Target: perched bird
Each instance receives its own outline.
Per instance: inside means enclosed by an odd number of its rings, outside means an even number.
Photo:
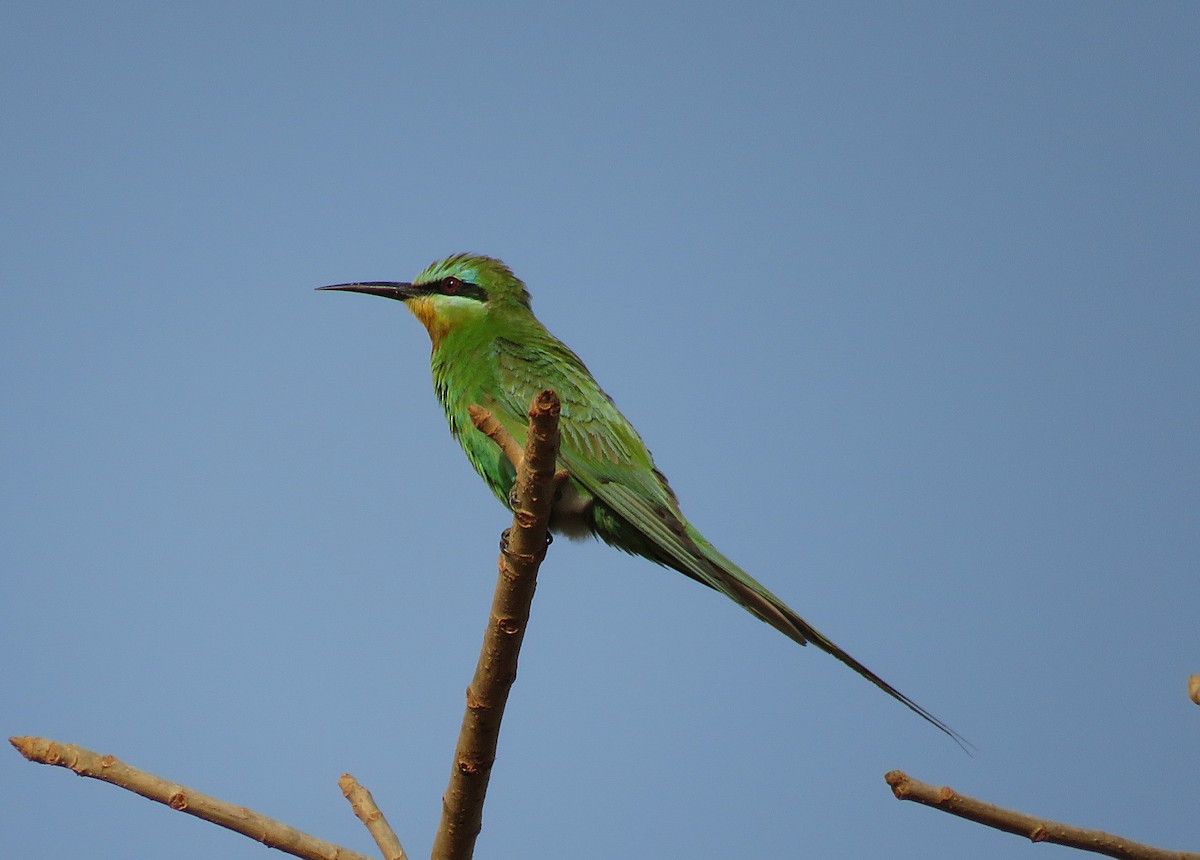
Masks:
[[[594,536],[615,547],[676,570],[721,593],[801,645],[811,643],[830,654],[962,744],[964,740],[948,726],[847,653],[719,551],[688,521],[663,473],[658,470],[645,443],[573,351],[555,337],[535,318],[526,286],[502,261],[484,256],[460,253],[431,264],[411,282],[366,282],[331,285],[318,289],[360,292],[403,301],[427,329],[432,342],[431,366],[436,395],[470,462],[499,499],[507,505],[516,470],[494,442],[474,426],[468,410],[473,403],[488,409],[523,446],[529,402],[541,390],[552,387],[561,400],[559,465],[570,474],[553,506],[550,530],[573,537]]]

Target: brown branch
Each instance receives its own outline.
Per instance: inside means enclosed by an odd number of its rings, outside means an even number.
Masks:
[[[487,408],[472,404],[467,407],[475,427],[490,437],[500,448],[515,468],[519,470],[523,460],[524,452],[519,444]]]
[[[266,845],[307,860],[372,860],[365,855],[318,838],[247,808],[217,799],[124,763],[111,755],[103,755],[72,744],[65,744],[41,737],[11,737],[9,742],[30,761],[65,767],[80,775],[108,782],[170,807],[240,833]]]
[[[375,802],[370,792],[351,775],[346,773],[339,778],[338,783],[349,802],[354,813],[365,825],[382,853],[384,860],[409,860],[400,841]]]
[[[544,390],[531,403],[528,439],[523,455],[507,432],[485,408],[472,407],[471,414],[476,426],[495,440],[518,469],[513,492],[515,501],[512,527],[502,535],[498,577],[494,598],[476,671],[466,693],[466,707],[432,854],[433,860],[466,860],[471,857],[482,825],[482,808],[495,755],[504,708],[516,673],[519,652],[528,620],[539,565],[544,557],[548,540],[548,523],[554,496],[560,403],[553,390]]]
[[[1034,842],[1049,842],[1126,860],[1200,860],[1199,853],[1168,850],[1140,843],[1101,831],[1058,822],[1008,809],[961,794],[946,786],[934,786],[911,778],[901,771],[893,770],[884,776],[897,799],[914,801],[984,825],[1028,838]]]

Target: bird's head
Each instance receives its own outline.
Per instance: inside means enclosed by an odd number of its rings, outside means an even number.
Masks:
[[[365,282],[331,285],[317,289],[352,291],[376,295],[403,301],[427,329],[435,347],[452,331],[462,326],[480,322],[493,313],[507,311],[530,312],[530,298],[523,282],[500,260],[480,255],[460,253],[432,263],[411,282]]]

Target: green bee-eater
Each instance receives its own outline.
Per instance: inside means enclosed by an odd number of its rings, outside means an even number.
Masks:
[[[319,289],[352,291],[402,300],[427,329],[432,342],[431,364],[435,391],[454,434],[477,472],[506,506],[516,471],[496,443],[474,426],[467,407],[474,403],[488,409],[523,446],[530,400],[543,389],[552,388],[561,400],[559,464],[570,476],[555,502],[550,525],[552,531],[573,537],[594,536],[620,549],[674,569],[718,591],[801,645],[812,642],[961,743],[953,730],[836,645],[713,546],[685,517],[674,493],[641,438],[574,352],[551,334],[534,316],[525,284],[500,260],[462,253],[431,264],[411,282],[367,282],[332,285]]]

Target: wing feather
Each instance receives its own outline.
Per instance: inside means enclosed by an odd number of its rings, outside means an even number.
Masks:
[[[541,335],[523,343],[498,338],[494,343],[499,377],[498,403],[486,403],[519,441],[525,438],[527,408],[534,395],[548,385],[553,386],[562,404],[560,462],[576,483],[641,536],[636,546],[615,544],[677,570],[723,594],[800,644],[811,642],[952,737],[966,750],[970,745],[958,733],[881,678],[798,615],[778,597],[712,546],[685,518],[669,485],[656,467],[644,442],[573,352],[543,329]]]

